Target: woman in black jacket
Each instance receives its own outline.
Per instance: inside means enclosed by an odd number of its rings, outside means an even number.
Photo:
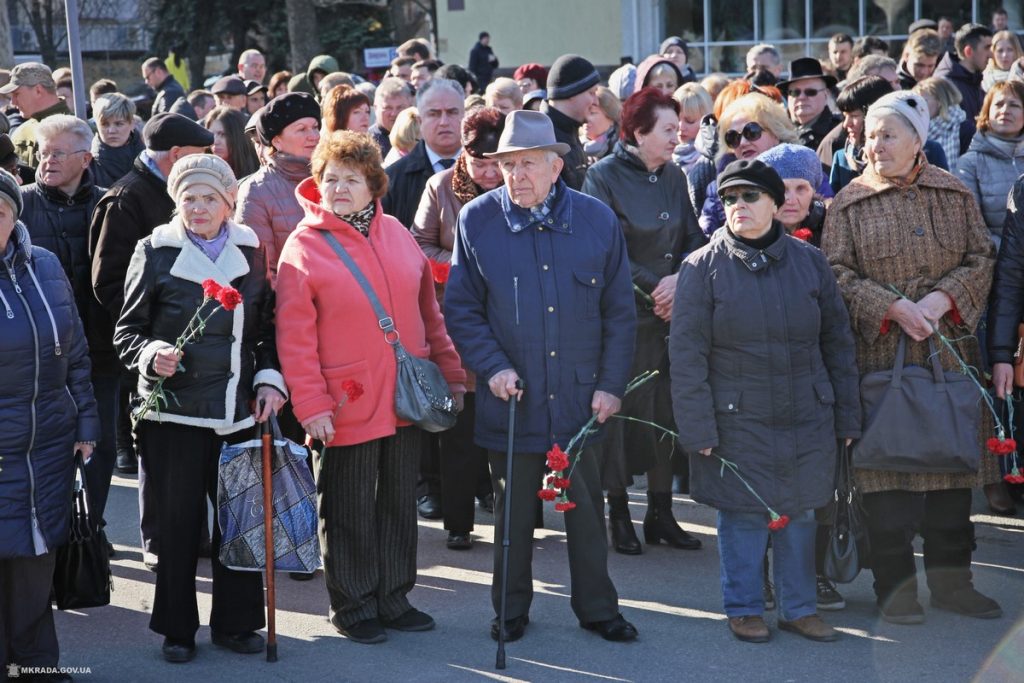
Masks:
[[[675,146],[679,116],[679,103],[655,88],[644,88],[627,99],[621,112],[622,134],[612,154],[599,161],[587,172],[582,191],[603,201],[616,213],[625,235],[636,296],[638,319],[633,375],[659,369],[662,375],[624,400],[622,414],[673,429],[668,373],[667,338],[678,268],[685,255],[706,243],[690,204],[685,175],[671,160]],[[608,491],[609,523],[616,551],[626,554],[640,554],[642,550],[630,520],[626,489],[632,482],[631,474],[648,473],[648,507],[644,522],[645,541],[652,545],[662,541],[681,549],[699,549],[702,542],[679,527],[673,517],[671,496],[673,443],[645,424],[612,422],[607,429],[604,484]]]
[[[680,269],[670,340],[673,403],[681,445],[690,453],[691,492],[695,500],[719,509],[718,532],[725,610],[730,630],[740,641],[765,642],[770,634],[763,620],[763,554],[772,533],[774,575],[779,591],[780,627],[813,640],[834,641],[838,634],[817,616],[814,564],[815,510],[832,498],[837,438],[851,439],[860,436],[859,378],[848,314],[829,264],[820,250],[787,235],[774,215],[785,199],[785,186],[777,173],[759,160],[738,160],[728,165],[718,179],[718,188],[726,213],[726,229],[717,231],[708,246],[689,256]],[[763,501],[756,498],[721,460],[729,461]],[[780,527],[766,507],[791,519]]]
[[[241,441],[256,421],[263,421],[287,399],[277,360],[273,321],[274,304],[264,249],[253,231],[230,221],[238,185],[228,163],[213,155],[190,155],[174,163],[166,186],[177,207],[177,216],[138,243],[127,274],[124,306],[113,340],[123,364],[139,373],[138,395],[144,402],[162,377],[167,401],[158,409],[135,412],[144,468],[156,495],[161,546],[150,629],[165,636],[163,655],[170,662],[186,662],[195,656],[194,636],[199,624],[194,585],[200,529],[205,519],[206,495],[215,500],[218,458],[223,441]],[[213,608],[210,621],[213,643],[244,654],[262,651],[263,639],[256,631],[264,625],[261,574],[228,570],[218,560],[220,536],[216,519],[212,538]],[[238,290],[242,302],[232,310],[205,303],[204,313],[209,316],[203,334],[175,354],[174,343],[204,299],[203,282],[209,279]]]
[[[0,445],[0,619],[0,666],[10,661],[24,666],[57,667],[59,653],[50,602],[57,548],[67,540],[75,450],[88,459],[101,432],[91,381],[87,346],[70,285],[56,255],[32,245],[28,230],[18,219],[23,205],[16,178],[0,169],[0,309],[0,416],[4,435]]]

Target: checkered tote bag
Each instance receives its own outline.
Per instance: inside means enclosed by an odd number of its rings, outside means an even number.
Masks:
[[[225,444],[220,453],[217,502],[221,540],[219,557],[222,564],[234,570],[263,571],[266,563],[264,524],[262,457],[261,441],[257,439],[233,445]],[[276,571],[311,573],[322,567],[317,530],[316,486],[306,462],[307,450],[282,436],[273,417],[274,447],[272,451],[274,567]]]

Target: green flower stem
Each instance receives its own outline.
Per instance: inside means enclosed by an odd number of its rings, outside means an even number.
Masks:
[[[636,294],[637,294],[648,304],[652,306],[655,305],[654,299],[647,293],[643,290],[635,283],[633,283],[633,288]]]

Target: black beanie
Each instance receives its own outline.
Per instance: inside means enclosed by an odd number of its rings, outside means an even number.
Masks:
[[[600,82],[600,77],[592,63],[578,55],[569,54],[560,56],[553,64],[548,73],[546,87],[548,100],[564,100],[586,91]]]
[[[718,190],[720,197],[725,188],[739,186],[752,186],[766,191],[772,198],[777,207],[781,207],[785,202],[785,185],[778,173],[759,159],[752,160],[737,160],[728,164],[718,177]]]
[[[312,95],[302,92],[291,92],[274,98],[260,110],[259,117],[256,121],[256,129],[260,142],[265,146],[270,146],[274,137],[278,135],[289,125],[303,118],[314,118],[319,122],[321,114],[320,106]]]

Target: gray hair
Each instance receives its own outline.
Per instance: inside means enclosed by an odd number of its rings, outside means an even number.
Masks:
[[[259,50],[250,48],[252,49],[247,49],[242,52],[239,57],[239,63],[243,64],[247,63],[247,58],[253,56],[258,56],[263,57],[263,54]]]
[[[440,78],[435,77],[419,88],[416,94],[416,106],[422,113],[423,109],[423,103],[428,93],[436,89],[445,90],[450,90],[453,94],[457,95],[460,102],[464,101],[465,95],[465,90],[459,82],[452,79]]]
[[[749,68],[758,57],[766,54],[771,56],[775,65],[781,64],[782,59],[781,54],[777,47],[768,43],[761,43],[750,48],[746,54],[745,61],[745,65]]]
[[[65,133],[75,136],[79,141],[80,146],[84,149],[90,150],[94,134],[88,124],[75,116],[64,114],[52,115],[39,122],[35,130],[37,144],[42,145],[44,141],[48,141],[57,136]]]
[[[899,68],[897,62],[891,58],[880,55],[870,54],[863,57],[852,67],[847,76],[847,82],[851,83],[858,78],[869,75],[878,75],[883,69],[890,68],[897,71]]]
[[[393,77],[385,77],[377,87],[374,96],[375,104],[395,95],[403,95],[411,100],[413,97],[413,93],[409,84],[401,78]]]
[[[96,99],[93,105],[94,113],[97,122],[113,120],[124,120],[132,123],[136,111],[136,107],[133,101],[125,95],[120,93],[108,93]]]

